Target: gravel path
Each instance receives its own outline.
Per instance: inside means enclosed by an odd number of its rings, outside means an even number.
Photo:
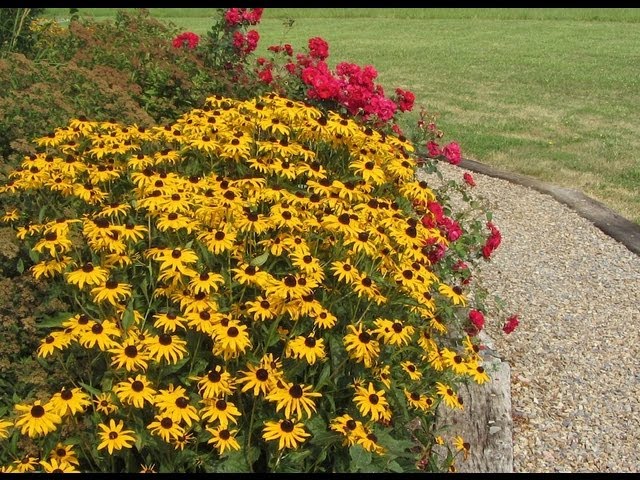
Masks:
[[[502,319],[487,319],[487,332],[494,340],[496,349],[511,366],[514,463],[514,472],[640,472],[640,258],[579,215],[550,196],[520,185],[472,172],[476,184],[475,191],[492,203],[495,223],[502,232],[502,242],[491,261],[482,267],[480,278],[486,287],[505,302],[507,314],[520,314],[520,326],[510,335],[502,334]],[[441,170],[447,179],[461,180],[464,169],[443,164]]]

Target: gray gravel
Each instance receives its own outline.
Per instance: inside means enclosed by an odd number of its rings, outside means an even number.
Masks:
[[[483,265],[479,278],[490,291],[504,301],[507,314],[519,313],[521,325],[509,336],[500,331],[504,318],[487,318],[487,331],[503,359],[511,365],[514,472],[640,472],[640,258],[569,208],[549,196],[527,187],[472,172],[477,185],[473,190],[491,202],[495,222],[502,233],[502,243],[490,261]],[[443,163],[441,170],[447,179],[461,180],[465,170]]]

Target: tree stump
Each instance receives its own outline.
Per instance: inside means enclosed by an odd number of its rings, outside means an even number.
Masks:
[[[436,413],[436,429],[446,428],[445,436],[453,437],[459,435],[471,446],[466,460],[460,452],[455,461],[456,472],[485,473],[489,472],[504,473],[513,473],[513,452],[510,380],[510,365],[499,358],[492,349],[492,340],[485,336],[482,342],[489,348],[483,351],[484,361],[483,365],[491,380],[482,385],[471,382],[460,387],[458,393],[463,399],[464,410],[453,410],[441,403]]]

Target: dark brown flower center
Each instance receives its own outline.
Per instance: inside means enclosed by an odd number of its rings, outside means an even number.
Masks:
[[[30,412],[32,417],[36,418],[40,418],[44,416],[45,414],[45,410],[43,406],[39,405],[35,405],[31,408]]]
[[[365,344],[369,343],[371,339],[371,338],[370,334],[366,332],[361,332],[358,337],[359,341]]]
[[[138,354],[137,346],[133,345],[128,345],[124,350],[124,354],[129,358],[136,358]]]
[[[239,329],[234,326],[233,326],[229,328],[228,327],[227,334],[230,337],[237,337],[239,333]]]
[[[180,398],[176,399],[175,403],[177,407],[182,409],[186,408],[189,404],[188,399],[185,397],[178,397]]]
[[[290,387],[289,392],[289,393],[293,398],[297,399],[302,397],[303,395],[303,389],[297,383]]]
[[[304,344],[309,348],[312,348],[316,346],[316,339],[313,337],[307,337],[305,340]]]
[[[92,327],[91,329],[92,333],[96,335],[100,335],[103,331],[103,327],[101,324],[97,323],[95,323]]]
[[[260,369],[256,370],[256,378],[260,381],[264,382],[265,381],[269,378],[269,374],[267,370],[263,368],[258,368]]]
[[[370,394],[369,397],[369,402],[374,405],[378,404],[379,400],[379,398],[377,394]]]
[[[401,323],[397,322],[395,322],[392,326],[392,328],[394,332],[399,334],[400,333],[403,331],[403,326]]]
[[[144,383],[138,380],[135,380],[131,385],[132,390],[139,393],[140,392],[144,390]]]
[[[73,396],[73,392],[72,391],[68,389],[64,389],[61,393],[61,398],[66,401],[70,400]]]
[[[294,428],[293,424],[290,420],[286,419],[281,422],[280,427],[283,432],[288,433],[292,432]]]
[[[217,383],[221,380],[221,376],[219,372],[215,371],[210,371],[207,377],[209,381],[213,383]]]
[[[111,431],[109,434],[109,439],[114,440],[118,438],[118,433],[114,431]]]
[[[173,425],[173,423],[172,419],[168,417],[164,417],[161,421],[160,423],[163,428],[166,429],[171,429]]]
[[[221,399],[217,401],[215,405],[216,409],[222,411],[226,410],[227,406],[227,402],[224,400]]]
[[[226,441],[227,440],[230,438],[231,435],[229,431],[230,430],[224,429],[218,433],[219,438]]]
[[[161,334],[158,339],[159,343],[164,346],[167,346],[172,344],[172,336],[168,334]]]

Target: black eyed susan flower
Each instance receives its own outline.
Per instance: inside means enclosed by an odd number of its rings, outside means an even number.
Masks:
[[[224,277],[220,274],[209,272],[203,272],[190,280],[189,285],[190,290],[195,294],[203,292],[207,294],[211,292],[217,292],[220,286],[224,284]]]
[[[293,414],[298,418],[303,418],[304,412],[309,419],[316,410],[316,406],[313,399],[315,397],[322,397],[321,393],[311,391],[312,386],[295,383],[291,383],[284,381],[279,381],[276,385],[266,397],[267,400],[276,402],[276,411],[284,410],[284,415],[288,418],[293,418]]]
[[[274,318],[280,313],[282,305],[281,301],[271,298],[260,296],[253,301],[246,302],[247,307],[247,313],[252,314],[255,321],[262,321]]]
[[[348,414],[344,414],[331,420],[329,426],[331,430],[341,433],[345,437],[343,445],[350,446],[357,444],[358,438],[366,435],[365,432],[364,427],[361,421],[356,420]]]
[[[402,369],[409,375],[411,380],[416,381],[422,379],[422,373],[414,362],[408,360],[401,362]]]
[[[57,424],[61,423],[62,419],[55,411],[54,407],[49,403],[43,405],[40,400],[36,400],[32,405],[16,404],[15,409],[20,413],[20,417],[15,422],[15,426],[21,428],[21,434],[27,434],[31,438],[45,435],[56,430]]]
[[[30,269],[35,279],[37,280],[43,277],[46,278],[51,278],[64,272],[68,265],[70,265],[72,261],[71,257],[67,256],[64,256],[60,259],[45,260],[33,265]]]
[[[304,424],[287,419],[278,421],[264,421],[263,438],[268,441],[279,440],[278,449],[283,450],[286,448],[295,449],[311,435],[305,431]]]
[[[13,462],[15,466],[15,471],[18,473],[23,473],[34,472],[38,463],[38,458],[28,455],[26,455],[21,458],[17,459]]]
[[[237,378],[237,383],[244,384],[241,390],[243,392],[253,390],[253,395],[257,396],[261,393],[266,396],[272,390],[279,379],[281,379],[281,376],[273,373],[267,367],[260,365],[247,364],[248,371],[239,371],[239,373],[243,375]]]
[[[73,448],[73,445],[66,445],[62,443],[58,443],[50,453],[49,457],[58,461],[59,462],[64,462],[68,463],[72,465],[79,465],[79,461]]]
[[[153,316],[153,323],[155,327],[164,331],[164,333],[172,333],[179,329],[185,329],[186,318],[171,312],[165,313],[158,313]]]
[[[453,409],[462,409],[463,406],[459,398],[454,390],[449,386],[441,382],[437,382],[436,385],[437,389],[437,393],[441,396],[447,406]]]
[[[379,390],[376,391],[372,382],[369,382],[367,389],[361,386],[356,387],[356,393],[354,397],[354,401],[363,417],[369,415],[372,420],[376,421],[386,416],[389,406],[385,396],[385,390]]]
[[[372,337],[372,332],[364,329],[363,324],[357,326],[351,325],[346,326],[351,333],[345,334],[344,341],[345,347],[350,357],[364,364],[368,369],[372,366],[374,361],[378,356],[380,352],[379,342]]]
[[[219,422],[219,425],[224,428],[228,427],[229,423],[237,424],[237,417],[241,417],[241,413],[233,403],[227,401],[222,398],[213,398],[211,399],[203,399],[201,402],[205,405],[199,411],[201,418],[209,423]]]
[[[409,344],[411,337],[415,330],[415,328],[409,325],[405,325],[398,320],[390,320],[379,318],[374,321],[377,328],[372,331],[386,344],[402,346]]]
[[[185,435],[184,427],[183,429],[178,422],[173,421],[171,417],[161,414],[154,416],[154,421],[148,424],[147,427],[153,435],[156,435],[162,438],[165,442],[170,443],[179,437]]]
[[[57,350],[62,351],[72,343],[75,338],[73,334],[65,329],[61,331],[54,331],[41,340],[40,344],[37,349],[37,355],[42,358],[45,358],[53,353]]]
[[[443,348],[441,351],[445,366],[450,368],[457,374],[462,375],[467,373],[468,368],[463,357],[456,352],[448,349],[449,348]]]
[[[121,331],[113,320],[105,320],[101,323],[99,323],[94,320],[89,320],[89,328],[83,329],[79,332],[78,342],[85,348],[91,348],[96,344],[101,351],[106,351],[110,348],[115,348],[119,343],[110,337],[121,337]]]
[[[324,358],[326,354],[324,347],[324,339],[316,339],[314,335],[310,335],[308,336],[298,336],[288,342],[285,351],[286,356],[290,358],[304,359],[311,365]]]
[[[452,287],[443,283],[441,283],[438,288],[439,293],[448,298],[452,301],[454,305],[466,305],[466,299],[461,288],[457,286]]]
[[[193,379],[198,381],[198,390],[203,399],[213,399],[227,395],[230,395],[235,389],[235,381],[229,372],[225,371],[221,365],[217,365],[206,373],[208,374],[201,377],[193,377]]]
[[[124,368],[128,371],[145,371],[148,367],[149,356],[145,349],[144,345],[137,339],[133,337],[129,337],[117,346],[108,350],[113,356],[111,363],[115,368]]]
[[[183,387],[178,386],[177,388],[166,390],[162,390],[155,396],[155,405],[163,416],[169,416],[175,422],[180,423],[184,422],[187,426],[191,426],[193,421],[198,421],[199,417],[196,408],[190,404],[189,397],[186,391]]]
[[[55,393],[50,400],[50,404],[56,413],[61,417],[68,415],[73,415],[78,412],[84,412],[87,406],[91,405],[90,397],[78,387],[70,389],[63,388],[61,392]]]
[[[464,441],[463,437],[462,437],[458,435],[453,440],[453,444],[457,452],[463,452],[464,457],[465,461],[468,457],[470,450],[471,447],[469,443]]]
[[[433,406],[434,402],[432,398],[422,394],[404,388],[403,391],[406,397],[407,403],[410,407],[424,411],[428,410]]]
[[[132,405],[137,408],[143,408],[145,401],[153,405],[155,402],[155,398],[157,391],[153,389],[150,381],[143,375],[139,374],[134,378],[129,377],[126,381],[119,382],[113,389],[119,400],[124,404]]]
[[[111,392],[104,392],[97,395],[93,401],[94,403],[94,410],[98,412],[102,413],[106,415],[110,415],[118,410],[118,406],[114,403],[113,398]]]
[[[229,224],[225,224],[217,227],[218,228],[210,228],[198,234],[197,239],[201,241],[211,253],[218,255],[231,250],[234,248],[234,243],[237,237],[237,233]]]
[[[470,362],[467,362],[467,374],[471,376],[474,381],[479,384],[483,384],[491,379],[482,365],[479,365],[474,361]]]
[[[207,443],[214,446],[221,456],[225,451],[240,450],[240,445],[236,439],[237,430],[230,430],[220,426],[215,428],[210,427],[206,427],[206,429],[212,436]]]
[[[39,253],[43,253],[43,251],[47,251],[51,257],[56,257],[69,251],[73,246],[72,241],[67,236],[58,234],[54,231],[49,231],[37,242],[33,248],[33,250]]]
[[[140,466],[141,470],[140,469],[139,473],[158,473],[156,469],[156,465],[154,464],[148,464],[150,465],[145,464],[141,464]]]
[[[75,468],[75,466],[63,460],[59,460],[55,458],[51,458],[50,461],[42,460],[38,463],[42,466],[44,473],[76,473],[80,472]]]
[[[114,306],[118,305],[118,303],[127,299],[131,296],[131,286],[127,283],[120,283],[114,280],[110,279],[104,283],[90,290],[94,300],[98,303],[106,302]]]
[[[121,419],[117,424],[114,419],[111,418],[108,425],[101,423],[97,426],[103,431],[99,433],[101,442],[97,447],[98,451],[106,447],[110,455],[116,450],[127,449],[132,447],[135,441],[134,431],[124,429],[124,423]]]
[[[236,321],[225,322],[223,321],[218,324],[214,325],[214,345],[212,351],[214,355],[220,355],[226,360],[237,357],[242,354],[251,347],[251,343],[247,326],[243,325]]]
[[[327,329],[333,328],[337,322],[337,317],[327,310],[323,309],[316,312],[310,312],[309,315],[314,321],[314,325],[320,328]]]
[[[190,444],[193,443],[194,437],[193,433],[186,432],[182,435],[180,435],[171,441],[172,444],[176,450],[184,450],[185,447]]]
[[[148,336],[144,341],[148,351],[149,357],[157,362],[161,362],[163,358],[168,364],[174,364],[181,360],[188,353],[186,347],[186,341],[175,335],[171,335],[167,333],[163,333],[157,336]]]
[[[4,439],[8,437],[9,435],[9,428],[14,426],[14,422],[12,421],[1,419],[0,419],[0,439]]]

